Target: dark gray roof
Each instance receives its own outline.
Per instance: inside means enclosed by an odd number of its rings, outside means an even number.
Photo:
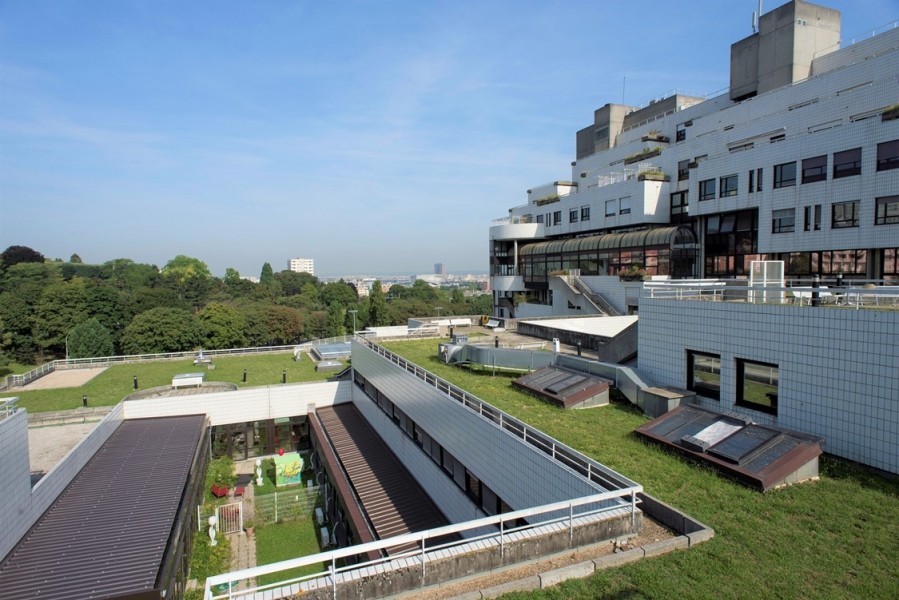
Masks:
[[[203,437],[205,416],[191,416],[124,421],[0,566],[0,597],[15,599],[38,598],[42,600],[119,597],[153,590],[184,491],[195,452]]]
[[[521,388],[562,407],[569,408],[579,405],[601,394],[609,389],[610,381],[597,376],[586,373],[577,372],[553,366],[547,366],[520,377],[512,382],[514,386]]]

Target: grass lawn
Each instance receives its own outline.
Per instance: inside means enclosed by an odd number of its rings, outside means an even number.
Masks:
[[[638,439],[632,431],[648,420],[634,407],[622,402],[595,409],[564,411],[510,387],[513,376],[480,374],[443,364],[437,358],[437,340],[385,343],[388,348],[642,484],[646,492],[687,512],[715,529],[717,537],[692,549],[597,573],[589,579],[571,581],[546,591],[509,594],[507,598],[623,599],[652,598],[899,598],[899,479],[880,477],[859,466],[829,457],[821,458],[821,480],[761,494]]]
[[[316,372],[312,361],[306,356],[295,362],[291,353],[216,357],[214,370],[206,370],[206,365],[194,365],[192,360],[166,361],[112,366],[82,387],[27,391],[16,389],[3,393],[0,398],[19,397],[19,405],[32,413],[71,409],[81,407],[83,395],[87,395],[89,406],[115,405],[133,391],[133,377],[137,376],[140,389],[169,385],[173,376],[180,373],[205,372],[207,381],[236,383],[240,387],[281,384],[282,374],[285,370],[288,383],[325,380],[335,373]],[[243,369],[247,369],[247,383],[242,383]]]
[[[313,521],[309,519],[299,520],[255,527],[257,565],[263,565],[320,552]],[[260,585],[282,581],[291,578],[320,572],[329,566],[319,563],[313,565],[260,577],[257,582]]]

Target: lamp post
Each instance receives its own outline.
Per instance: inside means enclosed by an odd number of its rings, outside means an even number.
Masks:
[[[441,311],[443,310],[443,307],[439,306],[437,307],[436,308],[437,312],[437,316],[439,319],[441,315]]]
[[[65,339],[65,357],[67,361],[69,358],[68,342],[68,338],[71,332],[70,332],[66,334]]]
[[[346,311],[353,314],[353,334],[355,337],[356,329],[356,315],[358,311],[354,309]]]

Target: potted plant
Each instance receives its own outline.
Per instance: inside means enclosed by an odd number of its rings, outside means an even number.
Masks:
[[[641,281],[645,279],[647,273],[640,264],[632,264],[628,270],[621,270],[619,273],[619,279],[622,281]]]
[[[255,524],[253,519],[249,518],[244,520],[244,529],[248,537],[253,537]]]

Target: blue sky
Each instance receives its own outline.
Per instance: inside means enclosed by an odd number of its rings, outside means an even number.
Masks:
[[[229,266],[256,277],[265,261],[281,271],[290,257],[314,257],[317,275],[427,273],[440,261],[451,271],[487,272],[488,224],[525,200],[527,188],[569,176],[576,131],[592,122],[592,111],[608,102],[621,102],[624,77],[625,104],[640,105],[673,89],[705,94],[728,86],[729,45],[748,34],[756,0],[530,1],[298,1],[232,2],[0,0],[0,246],[27,245],[54,259],[78,253],[86,263],[124,257],[161,266],[180,253],[203,259],[218,276]],[[822,4],[842,11],[844,42],[899,17],[899,0],[836,0]]]

